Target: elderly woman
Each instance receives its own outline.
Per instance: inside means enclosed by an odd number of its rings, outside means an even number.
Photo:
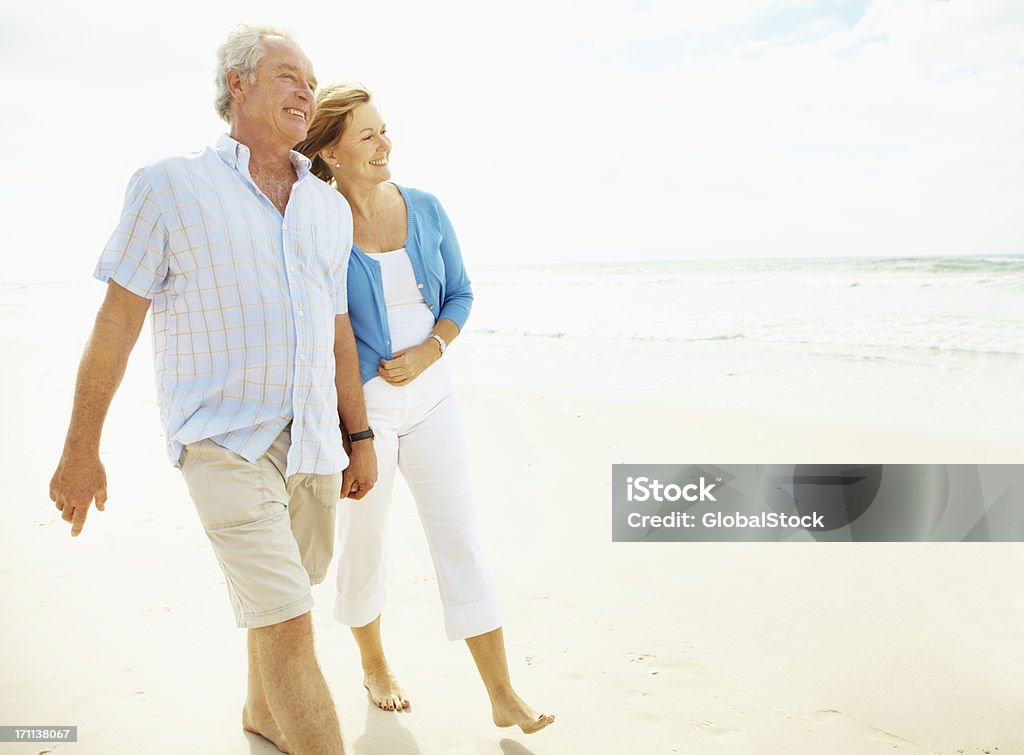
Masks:
[[[380,625],[385,593],[385,538],[396,468],[400,470],[415,498],[437,575],[448,639],[465,639],[490,697],[494,722],[499,726],[517,725],[528,734],[553,723],[553,715],[539,714],[518,696],[510,684],[497,595],[479,547],[466,456],[451,379],[443,355],[465,324],[473,297],[454,230],[442,206],[433,195],[389,182],[391,142],[369,92],[358,84],[342,84],[324,88],[318,95],[316,114],[305,141],[295,147],[313,161],[312,172],[335,187],[347,200],[353,214],[354,240],[348,271],[349,313],[358,346],[361,375],[373,439],[356,432],[350,442],[374,442],[380,472],[376,486],[360,500],[345,500],[339,508],[339,559],[335,613],[338,620],[350,627],[360,650],[365,685],[374,702],[385,711],[406,708],[410,703],[390,670],[382,645]]]

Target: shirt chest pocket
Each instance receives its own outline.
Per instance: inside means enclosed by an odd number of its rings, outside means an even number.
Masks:
[[[297,251],[300,262],[309,275],[316,278],[331,280],[339,273],[341,257],[339,241],[336,234],[311,223],[304,234],[300,234],[297,245]]]

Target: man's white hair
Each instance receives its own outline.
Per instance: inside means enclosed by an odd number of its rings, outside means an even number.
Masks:
[[[231,70],[236,70],[251,83],[255,83],[257,67],[265,51],[262,43],[263,37],[276,36],[294,41],[289,33],[272,27],[241,24],[233,30],[218,50],[215,77],[216,90],[215,99],[215,108],[219,116],[227,122],[231,123],[230,105],[232,97],[226,81],[227,73]]]

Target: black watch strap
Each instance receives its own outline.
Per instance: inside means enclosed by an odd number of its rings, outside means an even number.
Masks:
[[[375,437],[372,428],[367,428],[366,430],[360,431],[349,435],[349,441],[354,442],[363,440],[372,439]]]

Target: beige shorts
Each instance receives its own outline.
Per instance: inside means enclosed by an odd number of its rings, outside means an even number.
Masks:
[[[194,504],[223,571],[239,628],[256,628],[276,624],[308,612],[314,604],[309,586],[323,581],[333,555],[335,514],[341,486],[341,474],[329,475],[296,474],[286,480],[284,475],[290,440],[290,433],[286,429],[255,464],[207,439],[186,446],[180,466]]]

